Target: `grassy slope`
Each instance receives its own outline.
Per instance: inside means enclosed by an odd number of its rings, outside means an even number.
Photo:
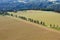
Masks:
[[[19,17],[20,14],[20,16],[24,16],[28,18],[33,18],[31,19],[42,21],[46,23],[46,25],[50,26],[48,25],[51,24],[55,25],[53,24],[58,25],[60,26],[60,14],[56,13],[57,12],[52,12],[42,11],[30,10],[31,11],[26,11],[15,13],[16,16],[16,13]],[[12,14],[14,14],[13,11]]]

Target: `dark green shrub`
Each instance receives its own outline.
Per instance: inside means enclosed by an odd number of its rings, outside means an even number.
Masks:
[[[41,24],[43,24],[42,20],[40,23]]]
[[[19,18],[20,18],[27,21],[27,18],[22,16],[19,16]]]
[[[37,21],[36,21],[38,25],[39,23],[38,19]]]
[[[31,19],[31,22],[33,22],[33,19]]]
[[[13,14],[10,15],[13,16]]]
[[[34,19],[34,23],[37,23],[36,19],[35,21]]]
[[[29,21],[32,19],[28,18],[28,22]]]
[[[50,27],[52,27],[52,24],[50,24]]]
[[[27,18],[25,17],[22,18],[27,21]]]
[[[33,19],[29,18],[28,17],[28,21],[33,22]]]
[[[45,26],[45,22],[41,22],[43,23],[41,24]]]

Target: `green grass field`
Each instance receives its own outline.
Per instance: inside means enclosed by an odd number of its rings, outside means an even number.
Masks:
[[[12,12],[11,13],[15,15],[22,16],[29,18],[33,18],[32,19],[41,21],[45,22],[45,24],[49,27],[50,24],[54,25],[54,23],[57,27],[57,24],[60,28],[60,14],[56,12],[54,12],[48,11],[50,12],[46,11],[41,11],[33,10],[30,10],[26,11],[21,11],[23,12],[20,11],[16,13]]]

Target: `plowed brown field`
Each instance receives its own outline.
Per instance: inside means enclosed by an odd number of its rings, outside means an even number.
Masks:
[[[16,20],[12,18],[0,16],[0,40],[60,40],[60,33],[52,31],[49,31],[51,30],[47,28],[43,28],[43,26],[38,26],[33,23],[25,22],[21,20]],[[47,31],[47,29],[48,29],[48,30]]]

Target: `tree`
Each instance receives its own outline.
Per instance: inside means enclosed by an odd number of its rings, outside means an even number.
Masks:
[[[40,24],[43,24],[42,20]]]
[[[45,22],[43,22],[44,27],[45,26]]]
[[[50,27],[52,27],[52,24],[50,24]]]
[[[39,21],[37,19],[37,24],[39,24]]]
[[[33,22],[33,19],[29,18],[28,17],[28,21]]]
[[[10,15],[13,16],[13,14]]]
[[[34,19],[34,23],[37,23],[36,19],[35,21]]]

